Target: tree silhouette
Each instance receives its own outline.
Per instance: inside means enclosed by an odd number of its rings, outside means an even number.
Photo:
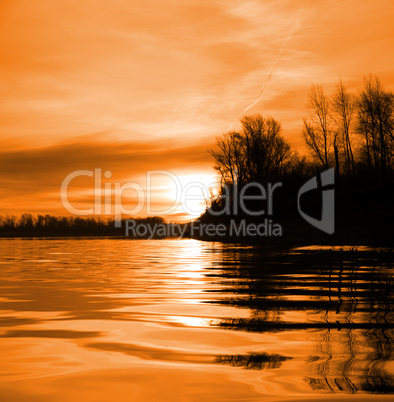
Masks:
[[[236,186],[241,186],[252,181],[262,183],[279,179],[284,173],[292,161],[292,153],[289,145],[282,136],[280,123],[271,117],[265,118],[258,114],[251,116],[246,116],[241,120],[242,128],[241,132],[233,132],[225,133],[217,139],[216,143],[218,150],[209,150],[210,154],[215,158],[215,168],[219,173],[223,184],[232,188]]]
[[[357,103],[358,121],[358,133],[364,138],[364,155],[369,169],[379,170],[381,178],[386,179],[388,174],[392,171],[394,159],[394,139],[393,135],[394,123],[394,95],[383,88],[379,79],[376,76],[370,75],[364,80],[364,85],[359,94]]]
[[[349,93],[347,91],[341,79],[337,85],[336,90],[331,99],[331,106],[333,114],[333,120],[336,126],[340,157],[342,156],[345,174],[354,174],[355,165],[354,156],[351,138],[351,134],[353,129],[355,117],[355,104],[354,97]]]
[[[333,146],[334,146],[336,158],[337,171],[338,173],[337,137],[334,133],[331,126],[332,124],[330,113],[330,103],[329,99],[325,94],[321,85],[312,85],[308,93],[307,102],[308,118],[304,120],[304,124],[303,135],[307,146],[313,158],[319,162],[325,170],[331,166],[331,151]]]

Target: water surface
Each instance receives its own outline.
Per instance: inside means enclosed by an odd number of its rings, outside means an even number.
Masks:
[[[392,255],[391,250],[347,247],[335,248],[312,247],[284,250],[186,240],[130,240],[96,239],[5,239],[0,241],[0,401],[55,401],[246,400],[355,400],[392,399],[394,391],[394,365],[392,355],[393,327],[393,290]]]

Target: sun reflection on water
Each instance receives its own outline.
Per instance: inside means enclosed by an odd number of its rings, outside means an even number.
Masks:
[[[119,400],[127,400],[137,387],[142,393],[168,385],[192,394],[202,384],[212,384],[213,400],[230,399],[238,391],[237,398],[247,400],[260,399],[274,390],[281,398],[291,395],[299,399],[318,398],[328,392],[333,400],[338,395],[372,393],[393,394],[392,341],[394,337],[392,260],[390,254],[367,249],[357,252],[351,249],[333,252],[318,248],[277,253],[256,247],[185,240],[168,240],[65,239],[59,240],[6,240],[1,243],[2,280],[0,284],[0,340],[3,345],[0,366],[0,394],[10,400],[27,399],[30,395],[43,402],[52,401],[55,393],[73,401],[72,384],[79,384],[89,401],[100,400],[100,392],[95,393],[104,383],[107,388],[102,394],[107,400],[111,394],[108,389],[120,389]],[[57,261],[50,261],[47,255],[57,253]],[[175,400],[177,394],[169,392],[167,400]],[[48,390],[48,399],[42,398],[42,390]]]

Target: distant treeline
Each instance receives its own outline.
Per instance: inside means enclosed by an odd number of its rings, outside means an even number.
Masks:
[[[18,217],[12,215],[0,216],[0,236],[4,237],[25,236],[125,236],[125,223],[126,219],[122,220],[121,228],[115,226],[115,219],[105,219],[98,217],[84,217],[40,215],[35,216],[26,213]],[[139,225],[153,226],[156,224],[165,224],[164,218],[159,217],[149,217],[145,218],[132,218]]]

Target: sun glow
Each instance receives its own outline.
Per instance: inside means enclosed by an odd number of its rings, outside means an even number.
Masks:
[[[196,218],[202,214],[207,207],[207,203],[210,198],[218,194],[218,182],[216,176],[213,174],[189,174],[185,175],[178,175],[177,177],[178,181],[172,181],[169,185],[167,193],[172,202],[177,205],[176,212],[182,212],[187,214],[189,218]]]

